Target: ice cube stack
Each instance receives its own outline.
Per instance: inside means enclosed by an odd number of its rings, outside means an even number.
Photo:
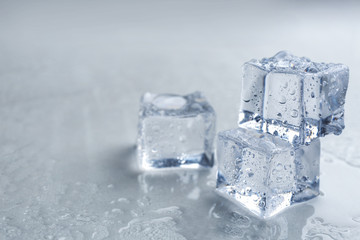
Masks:
[[[312,63],[308,58],[294,56],[286,52],[280,52],[273,57],[246,62],[243,66],[242,93],[238,128],[220,132],[217,138],[217,191],[222,195],[238,203],[257,215],[264,218],[270,217],[295,204],[316,197],[319,193],[320,138],[332,133],[339,135],[344,128],[344,106],[349,77],[349,69],[341,64]],[[215,135],[215,112],[200,91],[186,95],[162,94],[145,93],[141,100],[138,131],[138,157],[140,167],[146,170],[212,167],[214,163],[213,152],[213,142]]]
[[[315,63],[304,57],[297,57],[283,51],[273,57],[260,60],[252,60],[243,64],[243,83],[239,119],[239,128],[219,132],[217,140],[217,160],[218,164],[217,189],[219,193],[240,204],[258,216],[265,218],[273,216],[290,206],[296,203],[305,201],[315,197],[319,194],[320,137],[333,133],[338,136],[344,128],[344,105],[349,76],[349,70],[345,65],[335,64]]]

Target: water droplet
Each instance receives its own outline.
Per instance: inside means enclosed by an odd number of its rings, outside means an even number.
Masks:
[[[291,111],[291,116],[294,118],[298,117],[298,111],[294,109]]]
[[[279,162],[276,166],[277,171],[278,170],[281,170],[283,167],[284,166],[280,163]]]
[[[266,202],[264,200],[260,200],[262,201],[259,201],[259,205],[262,209],[263,208],[266,206]]]
[[[200,111],[201,109],[202,111],[202,106],[198,103],[193,103],[191,106],[192,109]]]
[[[281,104],[285,104],[286,102],[286,98],[283,96],[281,96],[279,102]]]
[[[295,93],[295,89],[291,89],[289,93],[290,95],[294,95]]]
[[[314,92],[311,92],[311,97],[314,98],[315,96]]]
[[[251,177],[255,174],[253,173],[251,168],[246,168],[246,171],[248,175],[248,177]]]
[[[250,102],[250,99],[243,99],[243,101],[247,103]]]
[[[355,217],[354,216],[353,221],[360,223],[360,216],[356,216],[358,217]]]
[[[111,210],[111,212],[119,214],[122,214],[123,212],[123,210],[116,208],[115,208]]]
[[[118,198],[117,202],[118,201],[119,202],[126,203],[130,203],[130,201],[128,199],[124,198]]]
[[[302,175],[301,180],[304,182],[308,181],[309,177],[307,176],[303,176]]]
[[[157,151],[157,149],[153,148],[151,151],[154,153],[158,152]]]
[[[251,194],[252,190],[250,187],[246,187],[245,191],[246,191],[247,194]]]
[[[283,116],[281,115],[283,114],[279,113],[276,115],[280,118]]]

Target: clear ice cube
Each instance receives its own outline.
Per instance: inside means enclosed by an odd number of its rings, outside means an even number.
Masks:
[[[242,98],[240,107],[239,124],[242,127],[257,129],[271,134],[276,135],[293,143],[308,144],[316,138],[332,133],[339,135],[345,127],[344,122],[344,106],[349,77],[349,71],[347,66],[341,64],[325,63],[319,63],[311,62],[308,58],[294,56],[286,52],[280,52],[273,57],[260,60],[251,60],[243,65],[243,77]]]
[[[215,113],[213,109],[200,92],[196,92],[191,94],[182,96],[170,94],[158,94],[146,93],[142,96],[139,116],[138,135],[138,157],[140,166],[144,169],[172,168],[177,167],[186,168],[213,167],[213,142],[215,134]]]
[[[239,203],[252,212],[260,217],[267,218],[276,214],[295,203],[302,202],[317,196],[319,193],[319,172],[320,150],[320,140],[316,139],[308,145],[292,145],[287,141],[275,136],[250,129],[238,128],[218,133],[217,146],[218,176],[217,177],[217,191],[231,200]]]

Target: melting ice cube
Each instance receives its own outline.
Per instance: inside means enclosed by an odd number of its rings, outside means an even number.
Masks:
[[[148,93],[144,94],[141,100],[138,131],[138,158],[140,162],[140,166],[145,169],[169,168],[170,167],[174,168],[178,167],[185,168],[212,167],[213,163],[213,141],[215,133],[215,114],[213,109],[199,91],[185,96],[170,94],[156,94]]]
[[[344,122],[344,106],[349,77],[349,71],[347,66],[341,64],[325,63],[319,63],[311,62],[308,58],[294,56],[286,52],[280,52],[273,57],[260,60],[251,60],[243,65],[243,78],[242,99],[240,108],[239,121],[240,126],[259,130],[279,136],[293,143],[308,144],[318,137],[332,133],[339,135],[345,127]]]
[[[317,196],[319,193],[319,172],[320,150],[320,140],[316,139],[308,145],[293,145],[286,141],[273,135],[256,131],[252,129],[237,128],[218,133],[217,148],[218,174],[217,181],[217,191],[223,195],[239,203],[257,215],[265,218],[270,217],[280,212],[295,203],[302,202]]]

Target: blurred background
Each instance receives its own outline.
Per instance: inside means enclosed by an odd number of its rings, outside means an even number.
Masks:
[[[0,239],[252,239],[360,239],[360,215],[358,182],[360,178],[360,139],[359,111],[360,69],[360,2],[356,1],[186,1],[94,1],[20,1],[0,0]],[[309,57],[313,61],[343,63],[350,67],[350,82],[346,101],[345,130],[341,136],[330,136],[322,140],[321,179],[321,197],[298,206],[268,221],[262,221],[213,193],[214,171],[195,171],[155,175],[134,170],[138,111],[140,95],[147,91],[158,93],[166,92],[182,94],[202,90],[217,112],[217,131],[236,127],[241,90],[241,64],[253,58],[269,57],[281,50],[287,50],[296,55]]]

